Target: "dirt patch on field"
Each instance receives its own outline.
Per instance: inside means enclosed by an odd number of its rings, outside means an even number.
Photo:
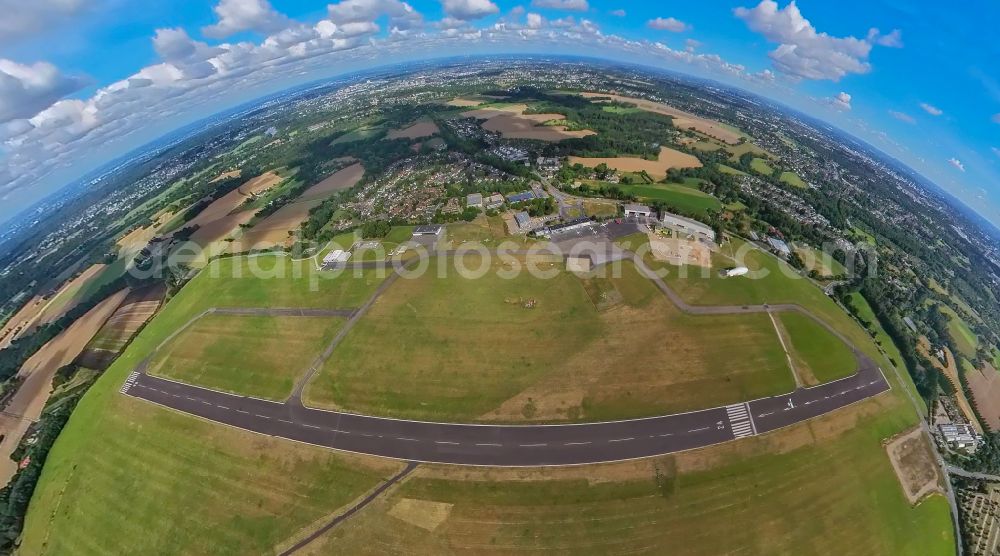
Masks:
[[[458,97],[445,103],[449,106],[460,107],[473,107],[481,105],[485,101]]]
[[[976,417],[971,404],[965,395],[958,375],[959,371],[953,355],[948,348],[943,348],[945,362],[941,361],[936,355],[930,352],[931,348],[928,340],[925,336],[921,336],[918,341],[917,346],[918,353],[933,363],[936,369],[947,377],[955,389],[955,396],[957,404],[967,419],[979,433],[983,434],[983,428]]]
[[[548,122],[565,120],[565,116],[561,114],[523,114],[528,107],[521,103],[462,112],[463,117],[471,117],[487,121],[481,126],[486,130],[500,133],[506,139],[529,139],[547,141],[560,141],[564,139],[585,137],[596,133],[590,130],[582,130],[570,131],[564,126],[558,125],[542,125]]]
[[[453,504],[406,498],[402,498],[388,511],[389,515],[428,531],[433,531],[449,518]]]
[[[298,201],[324,198],[335,192],[349,189],[355,185],[362,179],[365,169],[361,163],[355,163],[334,173],[305,191],[298,199]]]
[[[226,179],[238,177],[241,175],[241,170],[236,169],[238,170],[234,170],[222,173],[213,178],[209,183],[214,183]]]
[[[665,177],[669,168],[696,168],[702,166],[700,160],[692,155],[662,146],[657,160],[653,161],[635,157],[590,158],[571,156],[568,160],[570,164],[579,163],[592,168],[604,163],[609,167],[625,172],[640,172],[645,171],[651,176],[658,179]]]
[[[650,112],[671,116],[675,127],[679,129],[687,129],[691,128],[700,133],[730,144],[737,144],[741,138],[741,134],[719,123],[679,110],[668,105],[643,99],[603,93],[581,93],[585,98],[607,98],[619,102],[633,104],[640,109]]]
[[[185,224],[185,228],[195,225],[199,226],[198,230],[191,236],[191,240],[203,247],[227,237],[241,224],[247,223],[253,216],[255,211],[249,210],[236,212],[239,207],[251,196],[258,194],[280,182],[283,178],[276,173],[271,171],[249,180],[239,187],[213,202],[208,207]]]
[[[49,342],[24,363],[17,375],[24,380],[0,417],[0,432],[3,436],[0,446],[0,484],[6,485],[16,470],[16,463],[10,460],[10,456],[26,431],[30,420],[36,420],[41,414],[52,388],[52,379],[57,370],[73,361],[126,297],[129,290],[122,290],[103,301],[77,320],[72,325]],[[24,416],[23,420],[12,416]]]
[[[19,336],[21,332],[32,324],[34,320],[45,306],[44,300],[39,296],[33,296],[0,330],[0,349],[7,347],[15,339]]]
[[[658,234],[647,233],[652,255],[654,259],[677,265],[694,265],[711,269],[711,250],[704,244],[698,241],[664,237]]]
[[[292,240],[291,232],[299,228],[302,222],[308,218],[309,211],[321,203],[325,198],[338,191],[349,189],[358,183],[364,175],[364,168],[360,163],[356,163],[333,174],[305,191],[295,201],[284,206],[249,229],[245,235],[233,243],[231,248],[234,253],[253,249],[259,249],[290,244]]]
[[[898,436],[885,444],[885,448],[908,501],[914,505],[928,495],[935,492],[942,493],[943,480],[930,445],[920,426]]]
[[[434,135],[440,131],[433,121],[425,120],[419,121],[408,127],[400,129],[396,129],[390,130],[387,134],[387,139],[397,139],[401,138],[408,139],[416,139]]]
[[[977,408],[989,429],[993,431],[1000,430],[1000,373],[990,363],[985,363],[983,368],[969,371],[966,375]]]

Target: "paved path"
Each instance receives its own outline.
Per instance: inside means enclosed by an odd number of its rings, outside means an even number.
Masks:
[[[858,371],[849,377],[809,388],[799,388],[788,394],[674,415],[600,423],[545,425],[504,425],[440,423],[394,419],[310,408],[301,404],[301,390],[352,327],[399,275],[393,272],[362,307],[350,312],[349,321],[296,386],[292,397],[286,402],[272,402],[210,390],[147,375],[144,363],[131,374],[121,389],[122,393],[212,421],[268,435],[346,451],[419,462],[493,466],[535,466],[586,464],[648,457],[697,448],[773,431],[835,410],[886,391],[890,388],[877,364],[852,346]],[[635,263],[680,310],[698,315],[795,311],[811,317],[849,344],[839,333],[798,305],[690,306],[636,257]]]

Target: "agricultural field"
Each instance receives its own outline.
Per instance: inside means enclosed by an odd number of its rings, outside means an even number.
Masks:
[[[651,160],[635,157],[595,158],[571,156],[567,158],[570,165],[578,163],[588,167],[593,168],[603,163],[609,167],[622,172],[645,172],[657,179],[662,179],[670,168],[695,168],[703,166],[699,159],[689,154],[662,146],[657,160]]]
[[[284,400],[291,394],[296,381],[329,343],[346,320],[338,317],[305,317],[208,314],[198,319],[159,350],[150,361],[148,373],[178,381],[236,394],[278,401]]]
[[[0,417],[0,482],[7,484],[16,471],[17,463],[9,458],[31,423],[40,416],[51,391],[52,381],[58,369],[73,362],[104,323],[113,313],[127,295],[127,290],[122,290],[102,301],[27,359],[17,374],[25,379],[4,408],[4,412]]]
[[[627,193],[632,194],[643,200],[652,201],[663,201],[673,208],[685,213],[706,214],[711,211],[720,211],[723,204],[715,197],[696,188],[685,185],[670,183],[656,183],[647,185],[623,185],[617,186]]]
[[[567,139],[585,137],[596,133],[591,130],[570,130],[565,126],[560,124],[566,117],[562,114],[555,113],[545,114],[524,114],[528,107],[524,104],[495,103],[490,105],[462,113],[462,117],[470,117],[485,121],[481,126],[488,131],[499,132],[505,139],[528,139],[555,142]]]
[[[667,457],[598,466],[522,470],[474,469],[434,466],[419,468],[407,482],[319,541],[316,553],[385,553],[432,554],[461,551],[489,554],[551,551],[578,554],[629,553],[665,549],[673,553],[714,555],[731,551],[733,546],[750,547],[749,552],[827,554],[832,555],[877,553],[906,555],[945,554],[953,550],[954,538],[947,501],[937,494],[912,507],[906,498],[880,442],[913,424],[888,398],[880,397],[843,411],[764,436]]]
[[[555,277],[537,280],[524,272],[515,279],[502,279],[495,274],[511,268],[497,261],[484,278],[464,279],[450,266],[446,279],[433,276],[397,281],[351,331],[304,393],[308,404],[387,416],[437,420],[520,421],[588,421],[652,415],[713,406],[793,390],[794,381],[767,315],[736,315],[693,317],[678,312],[630,263],[623,265],[621,277],[608,277],[622,299],[621,305],[610,309],[591,299],[580,278],[554,265],[540,264]],[[743,354],[734,362],[728,352],[711,348],[718,341]],[[469,256],[464,261],[466,268],[479,269],[479,257]],[[625,359],[632,361],[627,369],[616,363]]]
[[[255,224],[241,237],[231,245],[230,252],[241,252],[253,249],[269,248],[278,245],[285,245],[291,242],[293,234],[308,217],[310,211],[333,193],[351,188],[359,182],[364,174],[364,168],[359,162],[336,172],[323,180],[307,189],[293,201],[283,206],[273,213]]]
[[[973,396],[979,414],[983,417],[984,424],[992,431],[1000,431],[1000,372],[992,365],[986,362],[981,369],[976,369],[968,360],[962,359],[963,371]]]
[[[386,139],[417,139],[432,136],[440,131],[434,122],[427,120],[421,120],[405,128],[390,130],[387,134]]]
[[[78,365],[102,371],[141,327],[151,318],[158,308],[165,294],[165,286],[150,286],[130,292],[112,316],[108,319],[86,347],[77,360]]]
[[[808,316],[798,313],[785,312],[776,316],[789,338],[791,353],[796,366],[796,370],[813,380],[804,380],[807,386],[828,382],[853,374],[856,369],[856,361],[849,347],[825,328]]]

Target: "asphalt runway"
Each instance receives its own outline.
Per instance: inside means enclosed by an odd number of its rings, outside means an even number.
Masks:
[[[769,432],[822,415],[881,393],[890,388],[878,366],[833,329],[800,306],[790,304],[749,306],[693,306],[686,303],[637,258],[636,264],[681,310],[694,314],[719,314],[796,311],[810,316],[852,347],[857,364],[856,373],[843,379],[809,388],[800,388],[788,394],[685,413],[630,420],[581,424],[525,425],[457,424],[393,419],[303,407],[300,391],[345,335],[397,276],[394,272],[362,307],[355,310],[338,310],[351,317],[317,363],[302,377],[289,401],[273,402],[206,389],[145,374],[145,361],[131,373],[120,389],[121,393],[202,418],[249,431],[345,451],[410,461],[483,466],[540,466],[590,464],[648,457],[708,446]]]

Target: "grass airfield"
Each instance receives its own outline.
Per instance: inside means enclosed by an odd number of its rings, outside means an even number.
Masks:
[[[323,536],[308,553],[462,552],[493,553],[543,549],[579,553],[655,551],[712,555],[742,545],[752,553],[924,554],[948,552],[953,542],[946,501],[935,495],[912,508],[905,499],[880,442],[917,422],[893,373],[886,372],[894,391],[832,414],[767,435],[667,457],[611,465],[521,470],[426,466],[349,521]],[[452,280],[398,280],[349,334],[306,394],[376,412],[509,421],[596,420],[713,405],[793,388],[786,360],[769,317],[703,325],[675,310],[633,267],[618,278],[579,277],[561,272],[545,290],[530,280],[489,281],[467,287]],[[400,469],[398,462],[350,456],[216,425],[117,394],[127,374],[176,329],[207,308],[263,306],[345,308],[360,306],[382,281],[375,271],[319,279],[319,291],[310,291],[314,262],[288,262],[302,274],[273,280],[213,279],[204,271],[167,304],[86,396],[51,453],[29,510],[22,553],[41,554],[126,552],[241,554],[278,551]],[[799,287],[778,279],[739,283],[697,278],[667,279],[690,302],[704,304],[794,300],[825,316],[841,309],[802,279]],[[793,355],[821,381],[825,344],[795,341],[801,323],[781,321],[791,337]],[[219,274],[277,265],[276,256],[217,260]],[[833,324],[866,351],[879,352],[860,328],[841,312]],[[778,264],[753,254],[753,268]],[[579,366],[585,356],[609,363]]]

